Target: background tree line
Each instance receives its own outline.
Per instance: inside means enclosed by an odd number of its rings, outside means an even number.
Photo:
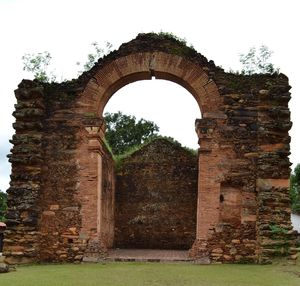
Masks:
[[[4,191],[3,193],[0,189],[0,221],[5,221],[5,214],[7,206],[7,195]]]
[[[300,214],[300,164],[298,164],[291,175],[290,180],[290,192],[291,204],[292,212],[298,214]]]

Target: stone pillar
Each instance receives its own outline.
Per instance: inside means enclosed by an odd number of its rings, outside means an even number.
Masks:
[[[259,90],[258,125],[258,143],[259,153],[257,167],[257,180],[256,184],[258,207],[257,222],[258,257],[260,263],[269,263],[274,256],[290,255],[293,260],[297,258],[296,252],[293,248],[295,240],[295,234],[292,228],[290,216],[291,214],[289,192],[290,161],[288,157],[289,153],[289,144],[290,140],[288,133],[291,126],[288,104],[290,97],[288,81],[286,77],[284,76],[278,78],[278,83],[273,85],[267,90]]]
[[[42,186],[42,181],[43,155],[42,149],[43,135],[43,120],[45,116],[44,97],[44,89],[35,82],[23,80],[15,92],[17,100],[16,109],[13,115],[16,119],[13,125],[16,132],[11,141],[13,145],[12,152],[8,157],[12,165],[12,172],[10,186],[8,193],[7,229],[5,233],[5,243],[4,254],[8,263],[29,263],[39,261],[39,250],[40,246],[38,230],[38,220],[40,215],[39,198]]]
[[[100,239],[101,237],[101,230],[102,212],[102,201],[103,183],[103,177],[102,172],[103,174],[102,167],[103,169],[102,157],[100,153],[96,153],[98,154],[96,155],[98,160],[97,165],[97,235]]]
[[[85,132],[84,136],[86,137],[82,146],[79,159],[80,170],[81,174],[80,179],[80,195],[82,198],[82,207],[81,211],[82,219],[82,228],[81,233],[91,239],[100,239],[101,210],[102,175],[102,153],[101,151],[100,126],[85,126]]]
[[[82,198],[82,210],[81,208],[82,224],[81,235],[87,237],[88,243],[84,257],[84,261],[96,261],[100,260],[106,255],[107,249],[112,246],[113,238],[113,229],[109,226],[114,223],[110,221],[111,217],[113,218],[114,192],[113,186],[108,186],[107,181],[110,180],[109,176],[113,173],[111,169],[113,162],[109,153],[105,146],[104,139],[104,129],[100,126],[86,126],[85,128],[86,140],[84,140],[85,144],[81,147],[80,163],[81,173],[81,186],[80,195]]]
[[[204,118],[196,121],[196,131],[198,135],[200,148],[199,151],[199,165],[198,188],[197,218],[197,224],[196,239],[200,240],[204,240],[208,239],[211,229],[213,229],[219,220],[219,210],[220,188],[220,183],[219,176],[220,174],[218,166],[219,160],[218,144],[215,137],[216,120],[211,118]]]
[[[217,132],[218,118],[210,118],[208,117],[196,120],[196,130],[199,140],[200,149],[199,150],[199,161],[198,189],[197,212],[197,220],[196,239],[189,253],[190,256],[201,263],[210,263],[210,250],[208,246],[209,240],[218,224],[219,220],[220,192],[221,172],[219,168],[220,159],[219,145],[216,133]]]

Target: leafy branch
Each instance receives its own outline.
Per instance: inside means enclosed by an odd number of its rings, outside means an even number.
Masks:
[[[103,57],[109,53],[110,53],[112,48],[112,44],[108,42],[105,42],[105,44],[104,48],[99,47],[98,43],[97,42],[93,42],[91,45],[93,46],[94,52],[87,55],[87,60],[84,64],[83,67],[83,71],[79,71],[79,75],[80,74],[84,71],[87,71],[91,69],[94,65],[98,59]],[[75,63],[80,66],[82,64],[79,62]]]
[[[56,80],[56,76],[54,75],[52,71],[50,72],[47,71],[48,67],[50,64],[52,58],[49,52],[48,51],[44,51],[36,54],[26,54],[22,57],[23,63],[23,70],[30,72],[32,72],[34,76],[34,78],[42,82],[53,82]]]
[[[247,54],[240,54],[240,61],[243,67],[242,70],[242,74],[253,75],[251,74],[261,73],[265,74],[268,73],[270,74],[279,73],[279,68],[275,68],[273,64],[269,61],[274,51],[270,51],[268,47],[264,45],[261,45],[258,50],[254,47],[251,47]]]

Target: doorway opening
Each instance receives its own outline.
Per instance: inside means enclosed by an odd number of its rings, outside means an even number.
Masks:
[[[198,190],[198,172],[197,135],[194,129],[194,120],[200,117],[200,110],[194,99],[186,89],[172,82],[163,80],[154,80],[152,81],[139,81],[124,87],[115,93],[104,109],[104,116],[106,112],[115,113],[120,111],[125,114],[152,121],[160,127],[160,137],[144,142],[139,146],[118,160],[116,171],[114,211],[114,237],[113,248],[146,249],[166,249],[186,250],[190,249],[196,237],[197,196]]]

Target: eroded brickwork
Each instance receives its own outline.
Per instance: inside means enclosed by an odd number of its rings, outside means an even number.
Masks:
[[[246,76],[230,74],[225,76],[215,75],[215,82],[220,86],[219,91],[224,100],[223,110],[227,117],[226,123],[219,128],[219,139],[222,159],[220,159],[223,178],[221,180],[220,214],[219,221],[215,228],[211,229],[212,239],[197,240],[190,253],[197,258],[206,261],[208,256],[214,261],[246,262],[257,261],[264,263],[269,262],[272,257],[280,255],[289,255],[293,259],[297,257],[293,248],[295,234],[291,227],[288,188],[289,168],[290,164],[288,159],[290,138],[287,133],[291,126],[288,102],[290,97],[288,79],[283,75],[260,75]],[[211,143],[212,139],[207,140],[206,131],[215,124],[201,121],[197,124],[201,150],[201,139],[205,146]],[[205,148],[204,153],[211,152],[211,148]]]
[[[18,263],[22,262],[26,263],[39,260],[40,244],[38,238],[38,229],[37,225],[41,212],[41,207],[37,204],[42,187],[43,177],[43,164],[44,160],[43,156],[42,137],[43,121],[45,117],[44,92],[43,87],[35,83],[27,81],[23,81],[19,86],[15,93],[17,100],[16,110],[13,114],[16,120],[13,126],[16,131],[11,141],[14,146],[9,156],[9,160],[12,165],[12,170],[10,187],[8,191],[8,212],[6,213],[8,229],[5,233],[5,251],[9,261],[12,257],[12,261]]]
[[[117,173],[116,196],[116,214],[115,247],[120,248],[138,248],[145,249],[149,248],[158,249],[190,249],[196,237],[197,184],[198,176],[197,155],[194,155],[182,148],[164,139],[156,139],[121,162],[121,167]]]
[[[17,99],[14,127],[17,133],[12,138],[13,147],[9,158],[12,165],[11,185],[9,189],[6,239],[4,252],[9,263],[25,263],[37,261],[80,261],[87,255],[104,257],[107,249],[114,245],[114,217],[115,205],[114,163],[104,144],[104,127],[102,113],[107,102],[116,91],[125,85],[138,80],[155,78],[173,81],[185,87],[195,98],[202,114],[202,119],[196,121],[196,129],[199,139],[198,184],[196,226],[196,238],[190,251],[190,257],[208,262],[238,262],[251,261],[265,263],[277,255],[289,255],[293,259],[297,258],[293,248],[295,236],[291,226],[288,191],[289,165],[289,130],[291,126],[288,104],[290,98],[288,78],[281,74],[251,76],[227,73],[193,49],[167,35],[140,34],[137,38],[121,46],[118,50],[99,60],[92,69],[74,80],[68,82],[47,84],[34,81],[23,80],[15,92]]]

